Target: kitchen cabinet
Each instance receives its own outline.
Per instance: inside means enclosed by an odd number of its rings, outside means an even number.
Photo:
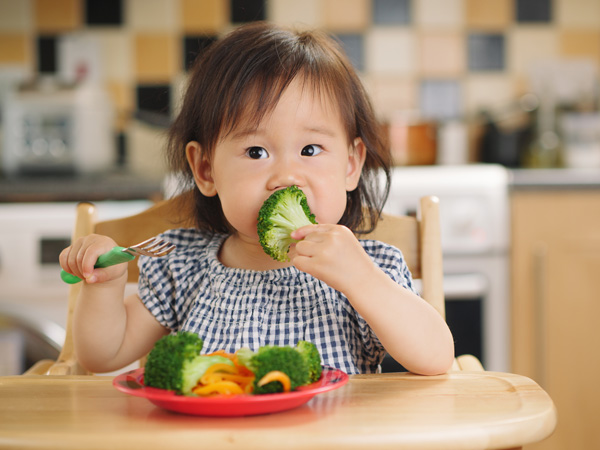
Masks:
[[[529,450],[588,449],[600,448],[600,428],[597,421],[600,416],[600,353],[598,349],[600,342],[600,188],[549,189],[541,188],[512,191],[511,295],[512,311],[512,371],[533,378],[551,395],[558,412],[558,424],[554,435],[542,443],[524,447]]]

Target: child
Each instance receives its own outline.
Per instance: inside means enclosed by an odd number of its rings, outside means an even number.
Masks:
[[[359,241],[353,232],[362,232],[376,222],[389,186],[380,191],[375,181],[380,170],[389,173],[387,154],[379,138],[377,124],[367,96],[350,64],[332,40],[319,33],[292,33],[261,22],[241,27],[213,45],[195,63],[180,113],[171,128],[168,154],[173,170],[184,174],[195,193],[195,228],[170,230],[162,236],[178,246],[176,250],[164,258],[141,258],[138,294],[124,299],[126,264],[93,270],[97,257],[117,244],[110,238],[91,234],[64,250],[59,259],[64,269],[85,279],[75,313],[74,330],[77,356],[86,369],[97,373],[116,370],[144,356],[161,336],[180,330],[196,331],[204,340],[204,353],[223,349],[232,352],[244,346],[254,349],[265,344],[293,345],[300,339],[316,343],[325,363],[352,374],[376,372],[386,350],[408,370],[423,374],[445,373],[453,361],[453,339],[441,315],[412,291],[410,274],[398,250],[377,241]],[[267,256],[260,246],[256,230],[258,210],[271,193],[294,184],[302,188],[318,223],[297,229],[291,237],[300,241],[290,251],[290,262],[280,263]]]

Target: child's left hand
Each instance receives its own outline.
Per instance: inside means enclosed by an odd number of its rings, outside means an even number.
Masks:
[[[302,227],[292,233],[291,237],[299,241],[290,248],[289,256],[292,264],[300,270],[310,274],[326,283],[335,289],[348,295],[350,290],[358,283],[364,283],[365,276],[376,267],[351,230],[344,226],[332,224],[317,224]]]

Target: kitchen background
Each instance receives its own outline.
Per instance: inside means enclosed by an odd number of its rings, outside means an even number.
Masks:
[[[600,432],[594,421],[600,413],[598,334],[600,265],[600,0],[0,0],[0,375],[18,372],[35,360],[56,353],[63,338],[67,288],[57,280],[56,253],[68,243],[76,201],[97,201],[101,219],[138,212],[171,190],[161,154],[165,130],[177,109],[191,61],[212,41],[239,24],[260,18],[295,27],[321,28],[333,34],[345,48],[370,93],[397,166],[388,211],[412,214],[418,195],[440,195],[448,321],[458,320],[454,338],[482,359],[488,369],[512,371],[532,377],[550,393],[559,411],[559,425],[553,437],[535,449],[600,448]]]
[[[510,166],[600,165],[600,156],[586,154],[582,146],[570,145],[579,154],[538,150],[532,140],[550,147],[560,145],[548,131],[560,131],[559,138],[588,142],[590,134],[599,133],[597,116],[572,113],[594,112],[598,105],[597,71],[600,65],[600,2],[593,0],[308,0],[300,2],[289,0],[0,0],[0,96],[16,83],[53,77],[63,83],[92,79],[113,107],[114,161],[147,174],[161,173],[161,158],[148,158],[148,144],[160,149],[160,129],[176,111],[187,69],[196,55],[215,38],[240,23],[263,18],[288,26],[320,27],[334,34],[346,49],[371,94],[382,124],[390,125],[392,144],[398,163],[457,163],[477,161],[498,162]],[[408,126],[413,138],[410,153],[404,148],[395,131]]]

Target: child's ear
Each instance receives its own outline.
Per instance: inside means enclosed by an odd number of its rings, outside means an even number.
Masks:
[[[360,137],[357,137],[349,148],[348,163],[346,178],[346,190],[349,192],[357,188],[366,157],[366,146]]]
[[[186,145],[186,156],[194,177],[195,182],[201,193],[207,197],[211,197],[217,194],[212,174],[212,170],[209,159],[198,142],[192,141]]]

